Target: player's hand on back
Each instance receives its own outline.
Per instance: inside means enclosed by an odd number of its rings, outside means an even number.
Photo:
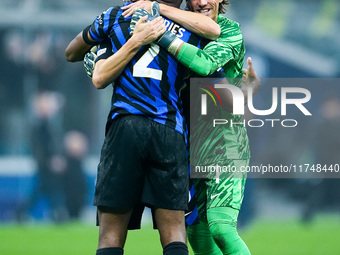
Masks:
[[[139,20],[140,18],[144,16],[148,16],[146,22],[150,21],[160,16],[160,8],[158,2],[153,1],[155,2],[150,2],[151,4],[150,12],[142,8],[139,8],[135,10],[132,16],[130,23],[130,34],[132,35],[134,31],[136,24]]]
[[[149,22],[157,17],[161,17],[160,14],[160,7],[158,3],[159,2],[153,1],[151,4],[151,13],[143,9],[138,9],[133,13],[132,18],[130,24],[130,34],[133,34],[135,30],[136,22],[140,20],[143,16],[143,21],[145,22]],[[183,42],[183,41],[177,38],[175,34],[169,31],[165,30],[164,31],[164,32],[159,36],[155,42],[156,43],[160,46],[165,49],[169,52],[174,55],[177,55],[179,49]]]
[[[145,22],[152,21],[150,20],[156,19],[149,12],[143,9],[137,9],[133,14],[133,15],[130,22],[130,34],[133,35],[135,28],[135,27],[137,23],[140,19],[142,17],[146,16],[148,17]]]
[[[162,17],[158,17],[151,21],[147,22],[148,16],[142,16],[136,24],[133,35],[131,39],[135,40],[136,43],[141,43],[139,44],[143,45],[149,44],[154,41],[162,35],[166,30],[165,23]]]

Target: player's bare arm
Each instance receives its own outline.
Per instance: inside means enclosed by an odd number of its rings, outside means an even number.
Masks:
[[[215,40],[219,37],[221,30],[217,23],[212,20],[208,17],[197,13],[181,10],[177,8],[164,4],[159,3],[160,10],[160,14],[181,25],[185,28],[194,33],[198,35],[211,40]],[[151,13],[151,1],[138,1],[128,5],[121,8],[124,10],[123,15],[126,17],[130,16],[139,8],[144,9]]]
[[[116,79],[121,73],[124,69],[128,63],[142,46],[149,44],[159,37],[160,35],[164,33],[166,29],[164,24],[164,20],[160,17],[157,18],[149,22],[145,22],[148,16],[143,16],[137,23],[134,32],[132,36],[117,52],[106,59],[99,60],[96,64],[93,74],[92,81],[97,89],[102,89],[106,87]]]
[[[83,31],[82,31],[70,42],[65,51],[65,56],[67,60],[67,61],[72,62],[82,61],[86,53],[89,52],[89,51],[93,45],[88,44],[84,41],[83,36]]]

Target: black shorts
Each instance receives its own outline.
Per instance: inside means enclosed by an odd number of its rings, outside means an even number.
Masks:
[[[140,203],[144,203],[154,208],[160,208],[174,210],[186,210],[188,199],[188,164],[185,143],[182,135],[176,131],[166,126],[139,115],[126,115],[118,118],[114,120],[106,136],[102,149],[100,163],[99,162],[95,194],[94,205],[107,207],[119,210],[130,210]]]

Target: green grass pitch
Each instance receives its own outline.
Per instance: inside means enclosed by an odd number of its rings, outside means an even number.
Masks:
[[[293,255],[340,254],[340,221],[339,217],[319,217],[310,224],[304,224],[297,221],[256,221],[248,228],[240,232],[240,234],[249,247],[253,255]],[[79,223],[74,224],[56,225],[0,225],[0,255],[17,255],[21,254],[30,255],[55,255],[59,254],[72,255],[94,255],[96,248],[98,237],[98,231],[97,227]],[[129,231],[125,249],[125,255],[161,255],[162,252],[159,240],[158,232],[153,230],[148,226],[144,226],[141,230]],[[194,254],[190,251],[190,255]]]

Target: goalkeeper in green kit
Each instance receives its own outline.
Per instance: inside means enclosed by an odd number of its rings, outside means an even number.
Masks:
[[[237,219],[243,198],[246,175],[238,173],[218,177],[206,176],[206,178],[194,180],[195,199],[197,203],[198,215],[198,223],[189,225],[187,229],[189,240],[195,254],[217,255],[224,254],[250,254],[246,245],[237,233]],[[180,62],[201,76],[215,75],[222,72],[229,82],[238,87],[242,86],[242,76],[252,87],[255,94],[261,84],[255,73],[250,60],[248,60],[249,69],[244,73],[243,66],[245,51],[242,33],[237,23],[218,14],[224,13],[229,2],[225,0],[187,0],[187,9],[210,17],[219,24],[221,31],[220,37],[215,41],[208,43],[203,50],[182,41],[175,36],[167,38],[167,44],[161,46],[168,49]],[[212,129],[210,122],[196,130],[191,128],[190,141],[191,166],[213,166],[217,165],[231,167],[239,169],[243,166],[248,166],[250,156],[248,139],[245,126],[239,125],[230,126],[226,125],[222,128]],[[231,120],[235,123],[242,123],[242,117],[231,113],[232,103],[229,99],[230,95],[224,91],[216,89],[222,98],[229,101],[229,108],[220,109],[218,113],[219,118]],[[171,10],[160,3],[160,14],[181,24],[181,10]],[[150,1],[138,1],[127,8],[126,12],[138,8],[149,9]],[[206,137],[202,141],[199,137]]]
[[[250,152],[246,128],[242,125],[224,125],[218,128],[213,128],[210,121],[204,121],[204,117],[195,112],[200,110],[200,102],[191,102],[190,114],[197,118],[199,125],[190,124],[190,163],[194,170],[196,166],[222,166],[228,169],[233,168],[239,170],[235,173],[222,173],[214,179],[217,173],[212,173],[204,178],[194,179],[194,196],[196,201],[198,213],[198,224],[193,224],[187,227],[188,238],[194,253],[202,255],[238,254],[245,255],[251,253],[237,232],[237,219],[243,198],[246,179],[246,175],[239,172],[241,168],[249,165]],[[215,74],[218,69],[222,67],[225,76],[229,82],[236,86],[241,87],[245,49],[242,35],[239,24],[218,14],[225,12],[229,1],[223,0],[187,0],[187,9],[207,15],[217,22],[221,28],[220,37],[215,41],[210,42],[202,51],[184,42],[177,53],[177,59],[192,70],[203,76]],[[235,123],[242,123],[242,117],[231,113],[230,109],[220,109],[214,111],[215,118],[231,120]],[[255,76],[250,60],[248,60],[249,70]],[[211,110],[214,106],[210,99],[207,107]],[[216,89],[219,95],[223,98],[224,91]],[[253,89],[253,93],[257,92],[258,86]]]

